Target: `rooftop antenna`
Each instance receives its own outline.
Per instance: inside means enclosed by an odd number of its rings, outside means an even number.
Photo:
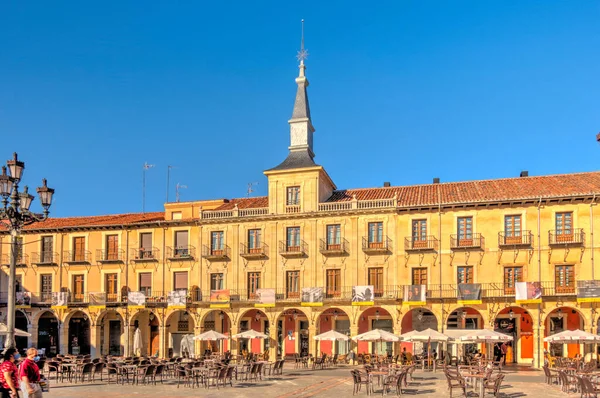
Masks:
[[[143,166],[143,194],[142,213],[145,213],[145,207],[146,187],[146,171],[149,169],[154,167],[154,165],[152,164],[148,164],[146,161]]]
[[[247,184],[247,197],[250,197],[251,193],[255,192],[255,190],[253,188],[254,185],[259,185],[259,183],[257,182],[251,182]]]
[[[176,186],[176,202],[180,202],[180,189],[187,189],[188,187],[188,186],[177,183]]]
[[[166,192],[166,203],[170,202],[169,201],[169,193],[170,177],[170,173],[171,169],[176,168],[175,166],[169,165],[167,167],[167,173]]]

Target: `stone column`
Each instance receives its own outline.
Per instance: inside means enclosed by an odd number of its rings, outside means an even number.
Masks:
[[[166,342],[167,335],[169,330],[165,327],[164,322],[161,322],[159,326],[159,357],[163,358],[167,358],[166,357],[168,353],[168,348]],[[151,353],[148,355],[152,355],[155,353]]]
[[[269,361],[273,361],[278,358],[277,357],[277,347],[278,343],[277,338],[277,320],[275,323],[271,323],[269,329]]]
[[[232,337],[229,340],[228,345],[229,345],[228,349],[230,350],[232,356],[240,355],[239,350],[239,345],[237,340]],[[232,336],[239,333],[239,329],[238,324],[233,324],[233,322],[230,322],[229,336]]]
[[[90,324],[90,354],[92,358],[97,358],[95,357],[101,356],[101,347],[99,347],[99,327],[93,324]]]
[[[314,354],[312,355],[317,356],[321,353],[317,353],[317,346],[316,341],[313,337],[317,335],[317,330],[315,325],[310,325],[308,330],[309,332],[309,351],[308,349],[309,354]],[[299,331],[298,333],[298,339],[299,337]]]
[[[401,342],[395,342],[393,345],[394,349],[392,354],[393,356],[398,355],[401,353]],[[396,336],[400,336],[402,334],[401,327],[401,322],[396,322],[394,326],[394,330],[393,332]]]
[[[533,367],[537,367],[541,368],[544,364],[544,344],[543,340],[545,331],[545,326],[544,325],[533,328],[533,360]]]
[[[350,350],[354,352],[354,361],[350,364],[356,364],[357,362],[358,348],[357,343],[352,340],[350,340],[351,342],[350,346]],[[351,323],[350,328],[350,338],[354,337],[354,336],[358,335],[358,324],[356,323]]]

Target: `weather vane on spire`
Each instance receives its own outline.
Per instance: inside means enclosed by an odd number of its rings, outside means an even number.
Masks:
[[[297,59],[301,62],[299,63],[303,64],[305,59],[307,59],[309,54],[307,50],[304,47],[304,19],[301,20],[302,26],[301,44],[301,48],[299,52],[298,50]]]

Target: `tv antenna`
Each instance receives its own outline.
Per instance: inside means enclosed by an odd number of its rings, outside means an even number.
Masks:
[[[146,161],[143,166],[143,182],[142,180],[143,185],[143,189],[142,196],[143,194],[142,212],[145,213],[145,207],[146,187],[146,171],[149,169],[154,167],[154,165],[152,164],[148,164]]]
[[[166,191],[166,203],[170,202],[169,201],[169,191],[170,179],[170,175],[171,169],[177,168],[175,167],[177,166],[168,165],[167,168],[167,172]]]
[[[247,197],[250,197],[251,193],[255,192],[255,189],[254,191],[253,186],[258,185],[260,184],[257,182],[251,182],[247,184]]]
[[[176,185],[176,202],[180,202],[180,189],[187,189],[188,187],[187,185],[183,185],[178,183]]]

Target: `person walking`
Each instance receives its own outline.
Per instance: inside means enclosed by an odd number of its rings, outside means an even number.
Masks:
[[[23,398],[42,398],[42,391],[39,383],[40,379],[40,371],[34,359],[37,355],[37,348],[31,347],[26,352],[27,357],[19,367],[19,375],[21,382],[21,390],[23,394]]]
[[[4,360],[0,366],[0,385],[2,388],[2,398],[18,398],[17,390],[19,385],[18,376],[18,370],[14,362],[19,359],[20,355],[16,349],[12,348],[7,348],[2,356]]]
[[[506,364],[506,359],[508,348],[506,342],[503,342],[500,348],[501,352],[501,357],[502,365],[505,366]]]

